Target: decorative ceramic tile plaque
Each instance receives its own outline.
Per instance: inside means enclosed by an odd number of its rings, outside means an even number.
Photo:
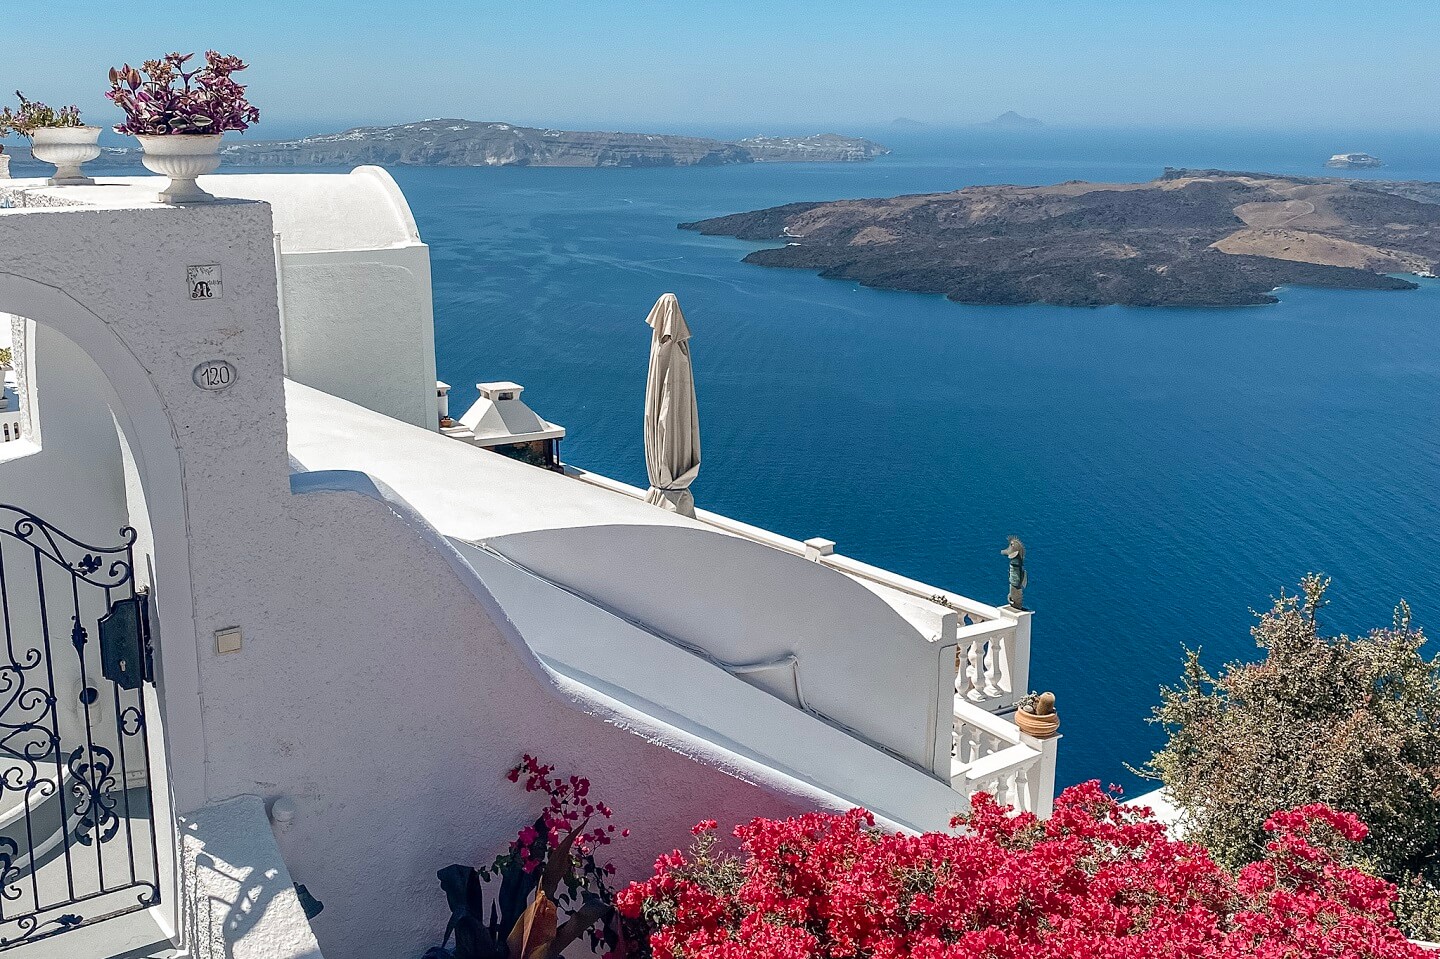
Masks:
[[[187,289],[188,297],[193,300],[209,300],[221,298],[223,288],[220,264],[210,265],[197,265],[187,267]]]

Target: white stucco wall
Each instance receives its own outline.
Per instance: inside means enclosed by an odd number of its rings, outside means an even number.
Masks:
[[[293,379],[410,424],[432,429],[438,429],[433,323],[428,248],[420,244],[398,249],[339,252],[281,252],[287,374]],[[280,234],[281,248],[285,251],[286,235]]]
[[[105,424],[112,438],[117,424],[125,438],[149,510],[153,553],[141,561],[151,576],[159,649],[159,692],[165,703],[164,735],[150,738],[154,748],[168,747],[175,796],[183,809],[205,802],[205,758],[198,623],[205,597],[228,592],[216,583],[235,579],[233,565],[203,561],[220,555],[243,565],[259,557],[243,545],[249,523],[273,524],[287,490],[273,246],[267,207],[247,202],[196,209],[13,209],[0,211],[0,311],[22,315],[63,335],[98,366],[114,419]],[[42,409],[41,452],[34,461],[34,480],[53,495],[71,482],[80,487],[71,501],[79,513],[100,488],[120,497],[126,485],[118,461],[108,479],[92,487],[86,466],[46,457],[44,450],[64,450],[48,412]],[[222,263],[229,296],[192,302],[185,280],[187,265]],[[199,391],[190,378],[195,363],[216,357],[236,363],[240,376],[228,393]],[[38,403],[64,415],[65,394],[58,392]],[[174,869],[174,846],[161,852],[162,872]],[[53,516],[62,529],[84,527],[77,517]],[[166,894],[161,910],[173,911],[176,897]],[[41,357],[46,337],[40,332],[35,356]]]
[[[309,469],[363,469],[395,489],[450,538],[484,544],[541,575],[730,666],[772,662],[794,655],[806,706],[922,767],[932,768],[940,679],[939,620],[905,615],[904,607],[836,570],[654,507],[614,491],[528,466],[430,432],[407,427],[350,404],[291,383],[287,393],[291,417],[291,454]],[[747,674],[749,680],[795,703],[795,684],[788,666]]]
[[[211,791],[217,795],[250,791],[289,795],[300,807],[293,827],[279,839],[292,873],[327,905],[313,925],[326,952],[359,957],[413,955],[438,938],[446,917],[434,870],[451,862],[485,863],[539,810],[537,803],[503,775],[527,751],[592,779],[594,794],[609,802],[633,836],[611,847],[624,879],[640,876],[658,853],[687,845],[693,823],[712,816],[729,824],[762,814],[783,815],[824,804],[819,792],[654,720],[577,684],[537,674],[541,666],[476,596],[485,586],[446,559],[443,540],[423,537],[384,501],[334,485],[330,473],[296,477],[301,489],[290,530],[297,540],[322,545],[327,558],[304,574],[304,591],[314,601],[248,612],[246,654],[212,660],[214,694],[207,695],[207,727],[248,729],[247,738],[211,742]],[[749,785],[765,776],[766,789]]]
[[[34,439],[43,436],[43,445],[27,440],[0,445],[0,503],[28,511],[83,542],[102,548],[121,546],[121,529],[131,524],[123,449],[111,409],[108,383],[94,362],[76,345],[49,327],[27,323],[16,323],[26,333],[19,340],[26,370],[26,402]],[[79,699],[82,688],[80,664],[69,641],[73,601],[87,624],[93,624],[107,612],[102,591],[84,587],[71,594],[69,578],[51,561],[42,562],[38,582],[33,550],[8,535],[0,539],[8,598],[6,624],[14,637],[30,640],[38,651],[44,626],[52,637],[47,661],[58,702],[55,714],[64,743],[85,742],[84,712]],[[114,725],[108,696],[92,706],[90,734],[95,745],[115,749]],[[99,675],[99,647],[93,642],[86,645],[86,667],[91,677]],[[0,524],[13,533],[20,514],[0,511]],[[18,801],[18,793],[0,791],[0,810]],[[18,707],[5,719],[14,723],[23,715],[32,722],[37,716]],[[44,584],[46,618],[42,625],[39,587]],[[139,585],[149,582],[143,566],[136,577]],[[32,676],[27,682],[47,684],[47,679]],[[25,740],[23,736],[10,746],[19,747]],[[16,641],[16,648],[33,647]]]
[[[753,681],[926,769],[933,766],[939,651],[890,605],[849,577],[829,568],[732,535],[673,526],[597,525],[588,527],[516,533],[486,541],[487,545],[545,579],[565,585],[608,608],[621,610],[644,626],[696,649],[731,667],[776,662],[794,657],[800,703],[788,669],[771,669],[752,676]]]
[[[920,831],[945,829],[953,816],[965,809],[965,797],[928,773],[876,749],[826,721],[799,710],[708,661],[519,568],[503,558],[472,544],[455,542],[456,547],[530,645],[550,668],[670,725],[805,784],[815,791],[814,805],[829,808],[866,807],[886,826]]]
[[[78,538],[99,544],[117,543],[119,530],[129,522],[119,440],[108,402],[108,386],[95,363],[73,343],[49,327],[36,326],[34,342],[22,342],[26,364],[33,372],[27,376],[25,405],[38,420],[44,445],[22,442],[0,445],[0,502],[30,509]],[[0,320],[9,328],[11,317],[2,316]]]

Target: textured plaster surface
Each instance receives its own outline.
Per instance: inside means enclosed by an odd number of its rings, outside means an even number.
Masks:
[[[242,796],[183,815],[178,821],[186,918],[186,943],[194,959],[324,959],[309,925],[287,868],[274,841],[264,802],[257,796]]]
[[[292,430],[289,452],[306,469],[344,469],[368,472],[397,490],[419,513],[437,520],[443,533],[472,542],[518,532],[579,527],[601,523],[663,524],[703,530],[705,524],[555,473],[541,470],[428,431],[401,428],[352,403],[339,402],[321,392],[290,381],[286,388]]]
[[[231,725],[252,730],[232,761],[215,762],[211,789],[218,794],[251,790],[291,796],[300,812],[280,843],[293,873],[327,904],[313,925],[323,946],[338,956],[412,955],[444,930],[444,909],[434,871],[449,862],[487,862],[538,809],[537,803],[503,775],[528,750],[566,770],[586,775],[634,835],[612,846],[623,879],[641,875],[658,853],[686,845],[693,822],[712,816],[730,824],[757,815],[783,815],[828,803],[818,791],[553,673],[536,660],[469,566],[418,515],[365,476],[328,473],[297,476],[296,537],[327,543],[367,571],[336,561],[307,572],[303,588],[317,600],[279,615],[263,639],[247,640],[247,655],[219,665],[230,678],[214,684],[222,698],[208,704]],[[259,685],[242,677],[252,670],[267,670],[271,693],[258,702],[248,693]],[[270,672],[271,648],[283,651],[284,669]],[[373,909],[385,902],[384,928],[377,929]]]
[[[415,222],[402,193],[385,169],[364,165],[347,174],[223,174],[200,177],[200,187],[222,198],[263,201],[273,207],[273,230],[287,237],[288,252],[319,252],[399,248],[421,243]],[[0,193],[17,208],[80,207],[107,209],[163,208],[156,199],[166,180],[155,176],[97,177],[94,185],[51,187],[41,178],[0,181]]]
[[[430,272],[428,248],[419,245],[405,248],[333,253],[283,253],[283,281],[287,375],[295,380],[410,424],[434,430],[438,425]],[[282,251],[289,239],[281,233]]]
[[[552,669],[702,741],[809,785],[817,793],[812,804],[829,808],[863,806],[892,828],[943,829],[965,805],[964,798],[945,783],[879,750],[698,656],[519,568],[485,550],[457,541],[456,545],[531,646]]]
[[[806,706],[920,766],[931,767],[939,669],[937,648],[880,596],[841,573],[599,487],[524,465],[429,432],[412,429],[316,391],[292,384],[286,389],[291,413],[291,451],[297,460],[313,469],[363,469],[393,487],[449,537],[483,543],[535,573],[728,665],[776,662],[792,656]],[[788,667],[752,676],[769,689],[788,682],[793,703],[795,682]],[[644,665],[626,660],[620,668],[642,672]]]
[[[421,242],[408,205],[390,175],[378,167],[360,167],[348,174],[224,175],[201,177],[201,186],[220,197],[266,201],[273,209],[272,228],[283,253],[282,280],[289,376],[409,423],[434,429],[438,421],[428,246]],[[42,179],[0,183],[0,195],[17,208],[96,207],[118,210],[140,207],[165,210],[154,201],[163,177],[102,177],[92,186],[49,188]]]
[[[164,734],[151,742],[166,745],[181,808],[203,803],[205,758],[201,705],[205,678],[200,663],[205,600],[235,605],[233,564],[254,564],[264,546],[251,533],[274,528],[287,492],[273,249],[268,207],[246,202],[182,210],[165,208],[97,210],[78,207],[0,210],[0,311],[24,316],[68,339],[89,357],[102,375],[94,385],[109,398],[112,434],[118,425],[150,516],[131,516],[155,548],[143,561],[152,585],[159,641],[159,679],[166,715]],[[57,495],[65,484],[88,469],[49,459],[53,466],[30,507],[66,527],[66,511],[85,508]],[[210,301],[190,301],[185,280],[187,265],[223,263],[230,296]],[[199,391],[190,379],[195,363],[225,358],[239,369],[238,382],[224,394]],[[123,477],[113,458],[114,444],[95,444],[89,475]],[[48,396],[37,376],[38,407],[64,402],[63,392]],[[162,872],[173,868],[173,849],[162,852]],[[51,436],[52,449],[64,450],[64,440]],[[42,422],[40,465],[47,433]],[[62,417],[50,429],[65,429]]]
[[[843,573],[748,540],[711,531],[666,526],[594,525],[582,528],[518,533],[488,541],[487,545],[528,570],[625,614],[660,635],[674,638],[726,665],[745,666],[794,659],[793,667],[760,674],[768,688],[782,671],[793,691],[784,697],[926,769],[932,765],[939,652],[887,603]]]
[[[24,392],[33,380],[47,384],[45,403],[27,395],[23,405],[31,419],[43,421],[44,446],[14,444],[22,455],[12,457],[11,444],[0,445],[0,502],[28,508],[77,538],[99,545],[119,544],[119,530],[129,522],[120,446],[110,409],[105,380],[89,357],[69,340],[48,327],[36,326],[33,339],[22,334],[18,341],[17,366],[26,373],[21,387]]]

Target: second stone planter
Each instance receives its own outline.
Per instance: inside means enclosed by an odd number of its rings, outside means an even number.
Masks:
[[[95,181],[83,173],[81,165],[101,155],[98,140],[102,128],[91,126],[47,127],[34,130],[31,136],[32,153],[36,160],[56,165],[56,174],[49,179],[50,185],[80,185],[91,184]]]
[[[195,178],[214,172],[220,164],[219,150],[222,138],[222,134],[174,134],[170,135],[143,135],[137,137],[143,149],[142,162],[147,169],[170,178],[169,184],[159,195],[160,203],[181,204],[214,202],[216,197],[199,187]]]

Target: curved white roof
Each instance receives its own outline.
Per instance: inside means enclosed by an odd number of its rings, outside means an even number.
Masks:
[[[417,226],[402,192],[388,172],[377,166],[360,166],[348,174],[220,174],[199,178],[199,185],[218,196],[260,200],[272,204],[275,231],[281,235],[283,252],[322,252],[395,248],[421,243]]]

